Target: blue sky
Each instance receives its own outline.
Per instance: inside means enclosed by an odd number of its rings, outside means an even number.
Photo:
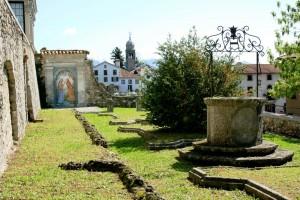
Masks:
[[[132,39],[135,44],[138,57],[142,60],[157,58],[156,52],[159,43],[163,43],[170,32],[173,38],[178,39],[187,34],[189,30],[192,26],[196,26],[199,35],[204,36],[217,33],[216,29],[219,24],[228,27],[234,25],[240,27],[247,25],[250,27],[249,33],[260,36],[265,49],[273,48],[274,40],[274,32],[277,26],[270,13],[274,10],[277,10],[275,0],[112,0],[37,0],[38,12],[36,17],[35,32],[35,46],[38,51],[43,47],[50,49],[84,49],[90,51],[90,58],[110,61],[110,53],[114,47],[118,46],[124,51],[129,32],[132,32]],[[254,63],[256,57],[250,53],[242,57],[241,60]],[[296,0],[284,0],[281,4],[294,3]],[[267,62],[266,55],[262,60],[262,64]]]

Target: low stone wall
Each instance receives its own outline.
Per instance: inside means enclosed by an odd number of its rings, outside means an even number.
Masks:
[[[175,141],[167,143],[147,143],[148,149],[152,150],[156,150],[171,149],[175,149],[182,148],[190,146],[192,146],[194,141],[195,143],[201,139],[180,139]]]
[[[146,182],[139,176],[133,172],[134,171],[121,162],[117,161],[100,161],[102,160],[96,161],[92,160],[87,163],[78,163],[70,162],[66,164],[62,164],[58,166],[65,170],[86,170],[94,172],[105,172],[109,171],[110,172],[116,173],[118,174],[120,179],[126,187],[128,191],[134,194],[134,199],[141,200],[143,199],[148,200],[163,200],[163,199],[154,189],[150,184]]]
[[[172,142],[154,143],[147,143],[147,148],[150,150],[157,150],[155,151],[166,149],[175,149],[187,147],[193,145],[193,142],[196,142],[200,140],[201,139],[180,139]],[[120,126],[117,130],[118,132],[129,133],[136,133],[140,136],[142,137],[146,137],[147,131],[144,130],[140,128],[133,128]]]
[[[279,133],[284,135],[293,137],[298,138],[300,138],[300,118],[299,116],[285,115],[284,114],[270,113],[266,112],[261,115],[262,119],[263,131],[266,132],[270,132]]]
[[[127,125],[138,124],[147,125],[151,123],[147,120],[141,119],[134,119],[136,120],[126,121],[109,121],[109,125]]]
[[[113,102],[115,107],[122,107],[135,108],[136,106],[137,96],[113,96]]]
[[[234,178],[230,178],[215,176],[209,176],[202,170],[198,167],[199,168],[193,168],[189,173],[189,180],[193,182],[195,184],[203,187],[212,188],[217,188],[229,190],[243,190],[249,194],[260,199],[265,200],[275,199],[280,200],[289,200],[289,198],[277,192],[266,186],[249,179]]]
[[[76,111],[75,112],[75,117],[80,121],[84,128],[86,133],[87,133],[92,141],[93,144],[107,148],[108,146],[107,142],[104,138],[97,130],[97,129],[86,120],[85,117],[82,116],[80,112]]]

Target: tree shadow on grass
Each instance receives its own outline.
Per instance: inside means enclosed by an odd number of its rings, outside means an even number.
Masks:
[[[145,142],[143,138],[137,137],[131,137],[129,138],[119,139],[110,144],[110,146],[119,149],[117,150],[126,153],[136,151],[145,151],[147,150],[145,146]]]
[[[177,159],[177,163],[176,161],[172,166],[173,169],[177,171],[184,172],[189,172],[191,170],[193,170],[191,169],[198,166],[188,161],[183,160],[178,157],[175,159]]]

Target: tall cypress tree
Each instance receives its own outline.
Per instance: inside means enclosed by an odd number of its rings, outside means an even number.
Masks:
[[[111,53],[111,58],[115,63],[117,59],[118,60],[120,61],[120,66],[123,67],[124,65],[124,58],[122,54],[123,54],[120,48],[116,47],[115,47]]]

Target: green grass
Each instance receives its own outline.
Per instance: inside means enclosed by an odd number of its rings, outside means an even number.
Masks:
[[[132,199],[124,187],[116,174],[110,173],[92,173],[85,171],[65,171],[58,168],[59,164],[71,161],[79,162],[83,161],[85,162],[94,159],[99,159],[107,156],[107,151],[91,144],[91,141],[85,133],[81,125],[75,118],[73,113],[69,110],[45,110],[40,113],[40,117],[45,121],[43,123],[29,124],[26,131],[26,135],[10,163],[8,169],[0,180],[0,199],[101,199],[105,200],[110,199]]]
[[[266,185],[279,192],[293,199],[300,199],[300,139],[289,138],[287,137],[275,134],[264,134],[264,139],[278,144],[281,148],[290,150],[294,152],[293,161],[286,164],[285,166],[297,166],[295,167],[278,168],[270,167],[259,170],[242,169],[234,168],[223,167],[207,169],[208,173],[213,175],[230,177],[234,177],[249,178]]]
[[[117,132],[117,126],[109,126],[108,123],[111,119],[110,117],[100,117],[94,114],[87,114],[85,115],[92,124],[94,124],[101,133],[110,143],[110,148],[113,152],[118,153],[122,160],[126,162],[135,171],[151,183],[160,194],[167,199],[177,200],[202,199],[254,199],[241,191],[230,191],[210,189],[206,189],[195,186],[189,181],[187,180],[188,172],[193,166],[187,162],[177,161],[176,157],[178,156],[177,150],[165,150],[157,152],[147,150],[145,147],[145,140],[134,133],[121,133]],[[114,113],[120,116],[120,120],[129,120],[142,117],[146,113],[140,112],[135,112],[135,109],[127,109],[115,108]]]

